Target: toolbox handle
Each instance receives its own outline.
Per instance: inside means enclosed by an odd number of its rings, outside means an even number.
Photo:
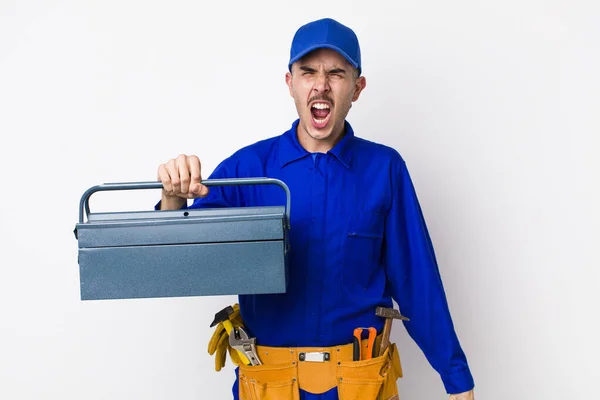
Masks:
[[[91,187],[84,193],[80,201],[79,219],[79,223],[84,223],[84,215],[89,218],[90,211],[89,204],[89,199],[92,194],[96,192],[103,191],[130,190],[149,189],[162,189],[164,185],[159,181],[149,182],[137,182],[115,183],[107,183]],[[285,191],[286,195],[285,220],[286,228],[290,230],[290,213],[291,195],[288,187],[283,181],[273,178],[259,177],[253,178],[237,178],[207,179],[200,182],[206,186],[223,186],[246,185],[274,184],[279,186]]]

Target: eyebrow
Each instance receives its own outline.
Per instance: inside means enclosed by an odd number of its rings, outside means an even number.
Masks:
[[[332,69],[327,71],[328,74],[345,74],[346,72],[346,70],[342,68],[334,68]],[[300,66],[299,69],[306,72],[317,72],[317,70],[311,67],[307,66]]]
[[[310,72],[315,72],[317,71],[313,68],[306,66],[300,66],[299,69],[303,71]]]
[[[334,68],[330,70],[327,72],[330,74],[345,74],[346,72],[346,70],[342,68]]]

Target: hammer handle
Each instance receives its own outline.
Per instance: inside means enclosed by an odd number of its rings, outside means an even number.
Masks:
[[[223,322],[223,326],[224,326],[229,337],[234,329],[232,322],[228,319],[224,321]],[[238,350],[237,351],[241,362],[246,365],[251,365],[251,364],[250,360],[246,357],[245,353]]]
[[[393,319],[391,318],[386,318],[382,335],[381,340],[379,355],[379,356],[383,355],[383,354],[389,346],[390,342],[389,342],[391,330]]]

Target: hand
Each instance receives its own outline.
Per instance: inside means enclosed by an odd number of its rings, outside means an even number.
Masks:
[[[449,398],[449,400],[474,400],[474,390],[472,390],[470,391],[458,394],[451,394]]]
[[[208,187],[201,184],[201,164],[198,156],[181,154],[176,158],[158,166],[157,179],[163,183],[163,193],[161,207],[163,209],[179,209],[184,205],[187,199],[192,199],[198,197],[204,197],[208,195],[209,191]]]

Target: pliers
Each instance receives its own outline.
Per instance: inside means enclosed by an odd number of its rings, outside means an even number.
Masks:
[[[364,328],[359,327],[354,330],[353,357],[353,361],[366,360],[370,359],[375,356],[375,340],[377,335],[377,331],[374,327]],[[362,335],[364,330],[369,330],[368,339],[366,351],[363,355],[362,350]]]

